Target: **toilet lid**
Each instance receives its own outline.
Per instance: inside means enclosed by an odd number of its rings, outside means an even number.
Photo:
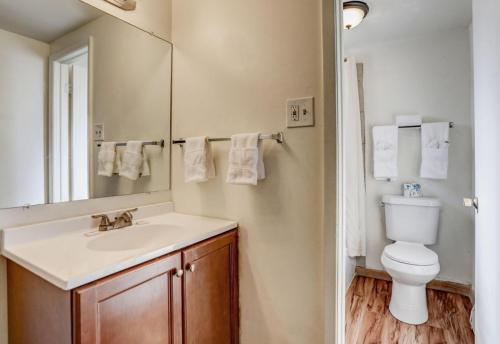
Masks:
[[[398,262],[411,265],[426,266],[433,265],[438,263],[438,255],[434,252],[421,244],[404,242],[396,242],[396,243],[386,246],[384,250],[384,254],[389,258]]]

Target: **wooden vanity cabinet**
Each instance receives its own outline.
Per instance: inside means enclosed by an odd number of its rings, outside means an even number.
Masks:
[[[78,344],[135,343],[159,343],[182,344],[182,276],[177,272],[181,270],[181,252],[148,263],[139,267],[104,279],[89,285],[81,287],[73,291],[73,324],[74,342]]]
[[[236,233],[231,233],[194,246],[183,251],[184,275],[184,331],[186,344],[235,344],[239,343],[238,304],[238,282]]]
[[[16,344],[46,343],[109,344],[122,343],[133,344],[239,344],[238,302],[237,231],[231,231],[169,255],[161,257],[70,291],[61,290],[11,261],[8,261],[9,343]]]

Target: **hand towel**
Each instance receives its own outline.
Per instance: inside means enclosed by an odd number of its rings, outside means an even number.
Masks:
[[[422,159],[421,164],[420,175],[422,178],[437,179],[447,179],[448,163],[449,129],[449,122],[443,122],[441,123],[428,123],[422,124],[421,131]]]
[[[123,154],[121,164],[119,175],[127,178],[133,180],[137,180],[141,171],[144,159],[143,150],[143,141],[129,141]]]
[[[98,169],[98,175],[100,176],[111,177],[113,173],[116,155],[116,142],[102,142],[98,155],[98,163],[97,161]]]
[[[261,180],[265,178],[265,171],[263,159],[263,153],[260,139],[260,133],[252,133],[250,134],[239,134],[231,136],[231,146],[229,154],[229,164],[226,182],[232,184],[257,185],[258,180]]]
[[[392,126],[377,126],[373,128],[373,138],[374,160],[374,177],[381,180],[394,179],[398,176],[398,127],[394,125]]]
[[[419,115],[398,115],[400,116],[396,116],[396,125],[399,127],[416,126],[420,126],[422,123],[422,117]]]
[[[204,182],[211,178],[215,178],[215,168],[211,145],[208,140],[208,137],[204,136],[198,137],[187,138],[184,148],[184,174],[186,183],[193,182]]]
[[[114,160],[113,170],[113,174],[118,176],[121,169],[121,156],[122,154],[119,148],[117,147],[116,146],[115,162]]]
[[[143,162],[142,160],[142,165],[140,171],[140,176],[143,177],[150,176],[151,174],[151,173],[148,156],[146,151],[146,147],[143,146],[142,152]]]

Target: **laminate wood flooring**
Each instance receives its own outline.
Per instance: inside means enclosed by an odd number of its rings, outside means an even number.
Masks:
[[[457,294],[427,289],[427,294],[429,314],[429,319],[425,324],[414,326],[399,321],[389,312],[389,305],[391,294],[391,282],[366,277],[356,276],[349,289],[346,298],[346,344],[371,344],[375,343],[388,344],[474,344],[474,336],[469,321],[469,317],[472,306],[470,301],[467,297]]]

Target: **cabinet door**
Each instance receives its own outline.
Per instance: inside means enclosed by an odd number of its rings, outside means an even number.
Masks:
[[[146,263],[75,290],[73,296],[73,312],[74,342],[84,344],[125,344],[182,344],[182,291],[181,264],[181,255],[179,253]]]
[[[238,320],[238,287],[237,264],[237,236],[235,231],[201,243],[183,251],[183,261],[185,270],[184,287],[184,335],[186,344],[237,344],[239,339]]]

